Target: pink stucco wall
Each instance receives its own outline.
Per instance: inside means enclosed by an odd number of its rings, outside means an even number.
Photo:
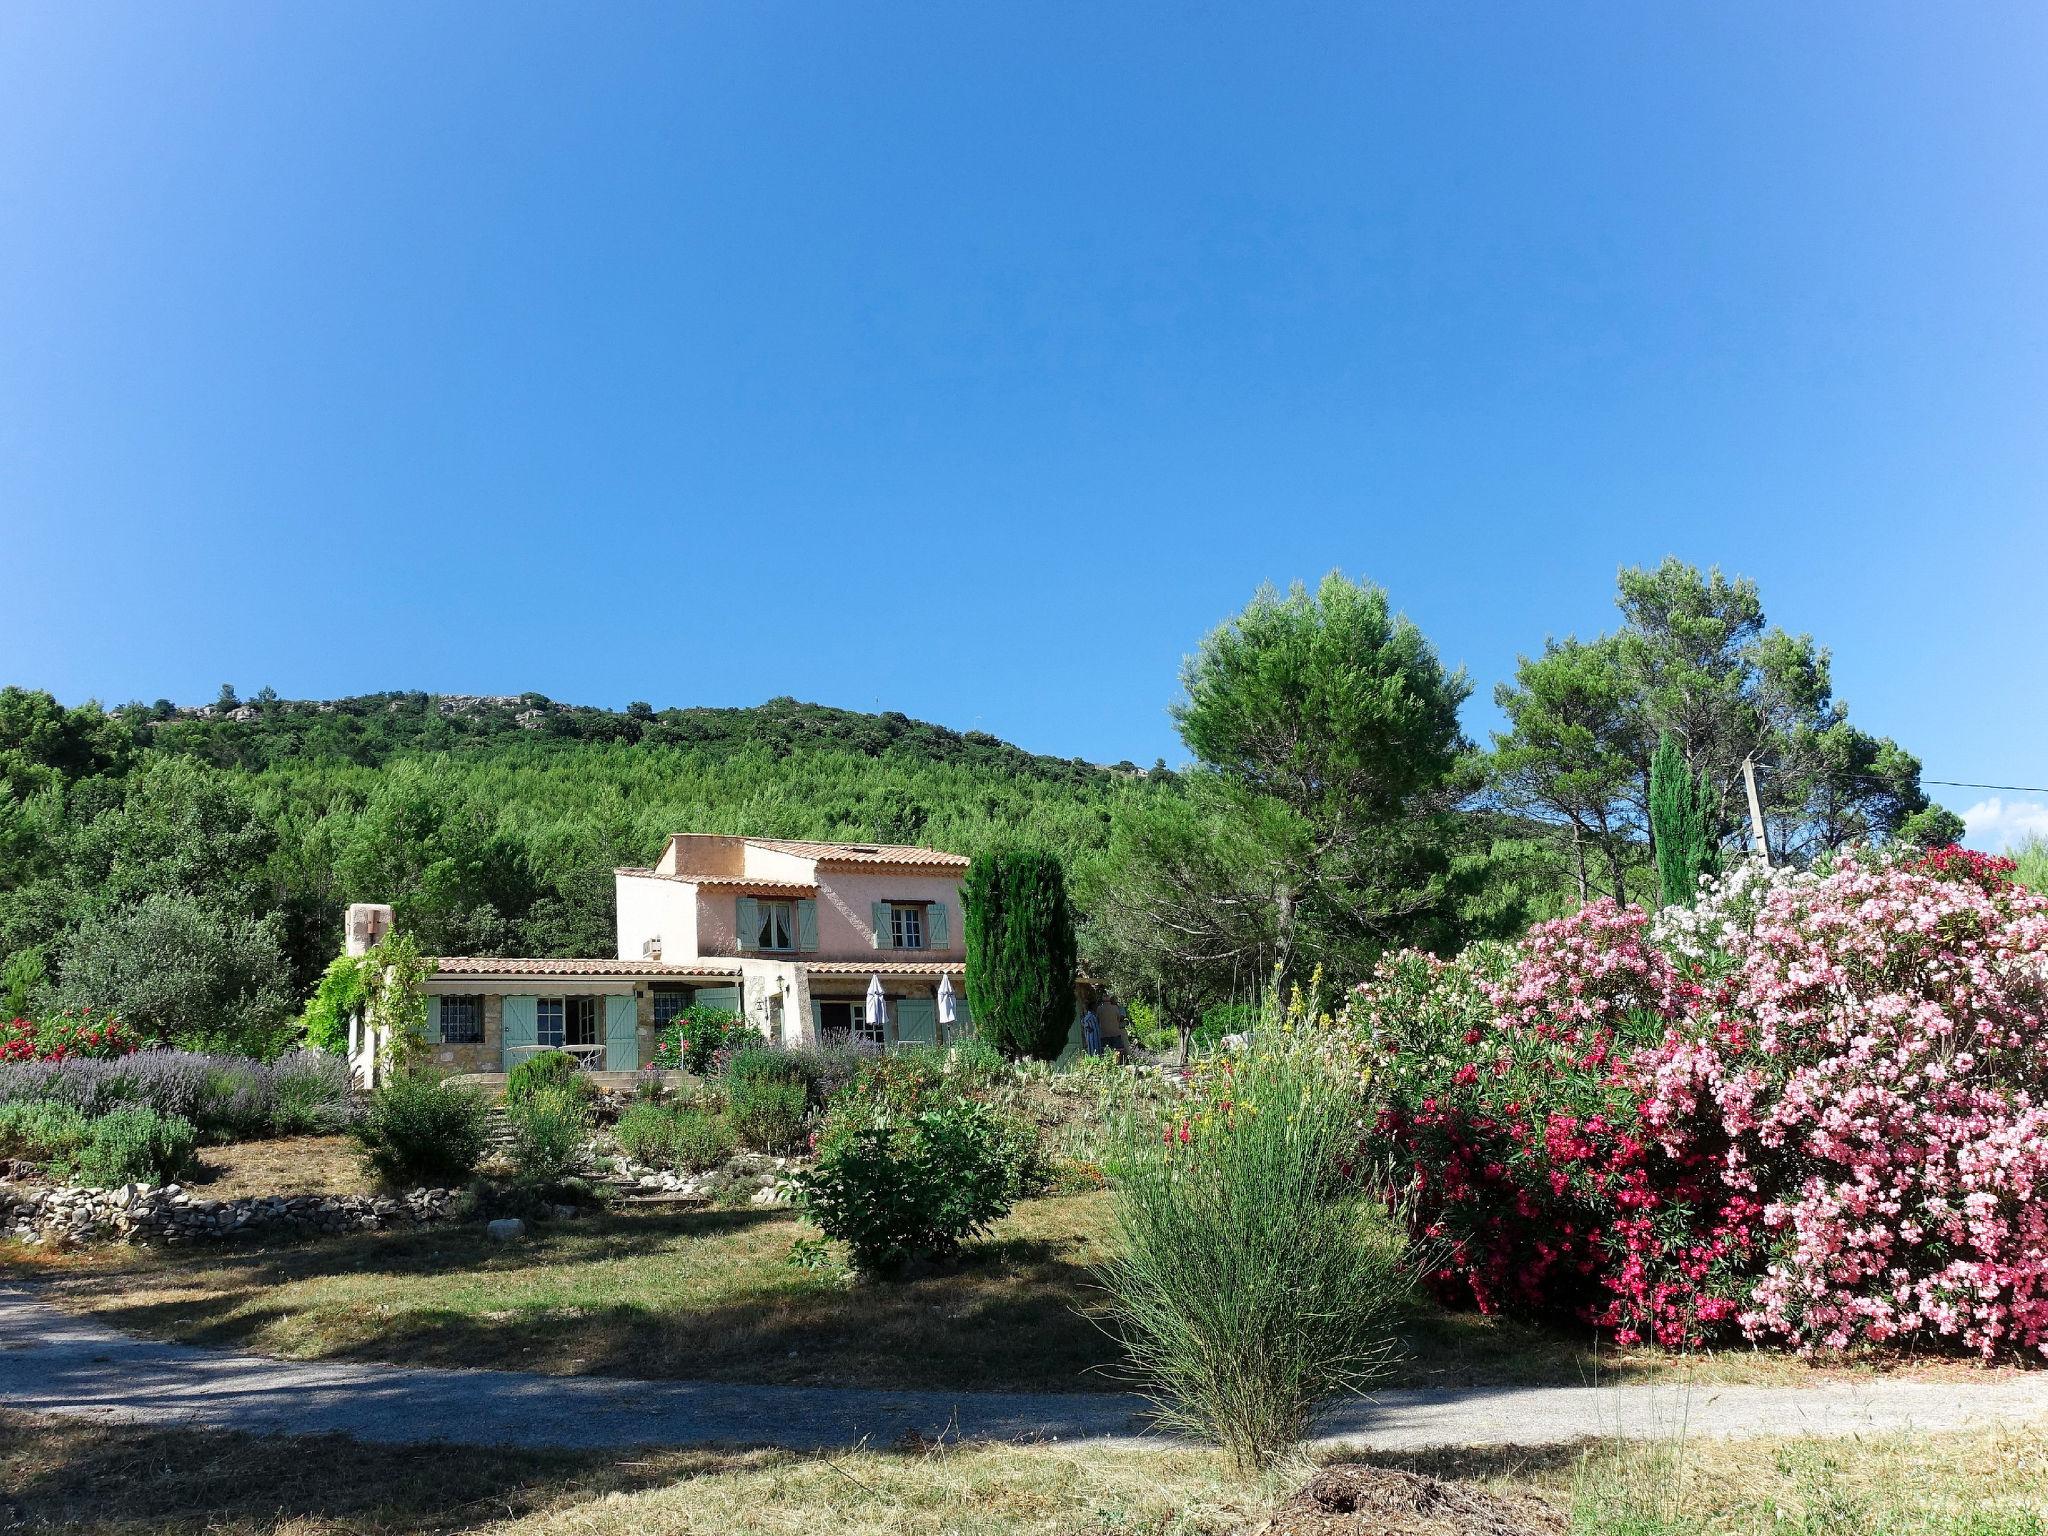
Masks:
[[[883,956],[958,960],[964,956],[963,917],[958,882],[949,875],[822,872],[817,875],[818,950],[804,954],[806,960],[863,960]],[[916,951],[878,950],[873,942],[872,903],[878,901],[943,903],[948,910],[948,945]],[[736,953],[734,927],[737,902],[742,893],[721,886],[698,889],[695,927],[699,955],[730,955]]]

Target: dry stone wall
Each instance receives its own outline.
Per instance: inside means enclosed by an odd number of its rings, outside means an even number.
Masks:
[[[400,1195],[270,1195],[223,1201],[195,1199],[178,1184],[156,1187],[131,1184],[114,1189],[27,1187],[0,1182],[0,1233],[29,1244],[115,1241],[196,1244],[248,1235],[323,1234],[400,1229],[448,1221],[458,1216],[459,1190],[419,1189]]]

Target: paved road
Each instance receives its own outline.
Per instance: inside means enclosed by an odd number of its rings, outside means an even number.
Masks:
[[[625,1380],[332,1362],[297,1362],[139,1339],[49,1306],[24,1287],[0,1285],[0,1404],[22,1410],[277,1433],[341,1432],[374,1442],[593,1448],[710,1443],[773,1444],[799,1449],[895,1443],[909,1433],[974,1439],[1140,1441],[1148,1438],[1142,1401],[1117,1395],[892,1391]],[[1634,1437],[1840,1434],[1953,1429],[2000,1422],[2048,1421],[2048,1371],[1941,1384],[1882,1378],[1807,1387],[1597,1387],[1404,1390],[1347,1406],[1330,1425],[1326,1440],[1393,1451],[1456,1445],[1540,1445],[1618,1434]]]

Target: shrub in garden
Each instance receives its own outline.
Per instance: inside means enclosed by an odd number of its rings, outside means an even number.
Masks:
[[[731,1052],[722,1062],[720,1077],[728,1093],[739,1085],[765,1081],[796,1085],[802,1088],[810,1102],[820,1102],[818,1066],[806,1051],[778,1049],[763,1045],[744,1046]]]
[[[727,1082],[727,1118],[740,1143],[755,1151],[780,1155],[798,1151],[805,1139],[804,1123],[808,1102],[805,1084],[766,1077],[751,1077]]]
[[[703,1172],[722,1163],[736,1148],[733,1132],[723,1117],[692,1107],[671,1108],[654,1104],[634,1104],[621,1115],[614,1133],[622,1149],[636,1162],[686,1173]]]
[[[987,1105],[954,1098],[907,1114],[873,1101],[857,1101],[838,1114],[821,1139],[814,1168],[796,1176],[800,1202],[807,1216],[829,1237],[847,1243],[855,1268],[873,1275],[895,1274],[914,1262],[948,1259],[1010,1209],[1014,1196],[999,1117]]]
[[[0,1104],[0,1158],[19,1159],[36,1163],[62,1162],[80,1149],[89,1138],[90,1124],[86,1117],[68,1105],[50,1101],[20,1101]]]
[[[511,1133],[510,1157],[518,1179],[538,1189],[552,1189],[584,1169],[592,1118],[591,1097],[571,1081],[531,1088],[519,1101],[507,1103],[507,1119]]]
[[[573,1056],[562,1050],[545,1050],[516,1063],[506,1078],[505,1098],[509,1108],[544,1090],[561,1089],[575,1093],[587,1100],[595,1097],[595,1086]]]
[[[191,1164],[198,1137],[194,1126],[182,1117],[162,1115],[148,1108],[131,1107],[113,1111],[90,1122],[86,1142],[70,1159],[68,1173],[80,1184],[96,1187],[111,1187],[127,1183],[162,1184],[177,1179]]]
[[[346,1123],[350,1087],[347,1063],[340,1057],[320,1050],[306,1050],[286,1055],[270,1065],[270,1132],[280,1136],[322,1134],[336,1130]]]
[[[271,1128],[271,1088],[261,1064],[252,1059],[222,1058],[207,1065],[191,1118],[207,1141],[226,1142],[263,1135]]]
[[[703,1004],[693,1004],[681,1010],[659,1034],[653,1059],[657,1067],[703,1075],[710,1069],[714,1056],[722,1049],[735,1049],[759,1043],[762,1037],[734,1011]]]
[[[1395,1309],[1407,1286],[1400,1273],[1404,1241],[1358,1178],[1361,1100],[1355,1079],[1311,1037],[1270,1040],[1246,1056],[1206,1065],[1194,1078],[1192,1105],[1164,1123],[1149,1119],[1131,1123],[1115,1193],[1115,1249],[1100,1271],[1132,1369],[1168,1424],[1218,1439],[1241,1468],[1264,1468],[1302,1440],[1331,1402],[1369,1386],[1391,1357]]]
[[[78,1008],[38,1022],[18,1017],[0,1026],[0,1062],[79,1059],[111,1060],[140,1049],[142,1038],[112,1013],[95,1013],[91,1008]]]
[[[1742,1300],[1741,1325],[1750,1337],[1783,1339],[1811,1349],[1920,1338],[1950,1339],[1987,1356],[2015,1347],[2048,1354],[2048,900],[2009,884],[2007,862],[1932,857],[1914,868],[1853,861],[1822,880],[1773,892],[1763,903],[1736,970],[1691,1029],[1645,1058],[1644,1123],[1672,1157],[1706,1156],[1730,1198],[1760,1205],[1759,1240],[1768,1262]]]
[[[362,1116],[352,1129],[369,1169],[386,1183],[397,1185],[455,1185],[467,1180],[479,1165],[487,1145],[489,1104],[483,1093],[473,1088],[449,1083],[428,1072],[411,1072],[391,1077],[372,1094]]]
[[[2001,862],[1945,851],[1906,858],[1851,857],[1826,874],[1737,874],[1703,883],[1696,908],[1648,919],[1609,903],[1537,930],[1488,977],[1411,956],[1391,959],[1353,1007],[1378,1049],[1386,1109],[1379,1127],[1422,1228],[1449,1246],[1436,1285],[1492,1309],[1575,1312],[1618,1333],[1677,1346],[1733,1331],[1810,1350],[1907,1341],[1952,1342],[1988,1355],[2017,1348],[2048,1353],[2048,901],[2012,884]]]
[[[151,1049],[106,1059],[70,1056],[57,1060],[0,1063],[0,1102],[43,1100],[67,1104],[90,1117],[123,1107],[143,1107],[192,1120],[206,1139],[220,1141],[238,1134],[287,1134],[334,1128],[346,1119],[349,1086],[345,1061],[322,1052],[294,1052],[267,1063],[254,1058]]]

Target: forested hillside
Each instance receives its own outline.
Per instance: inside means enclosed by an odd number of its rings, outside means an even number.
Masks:
[[[316,703],[224,700],[207,714],[167,706],[63,707],[47,695],[9,688],[0,694],[0,940],[18,995],[40,990],[46,1003],[143,998],[183,1036],[245,1031],[250,1019],[284,1020],[339,945],[339,911],[350,900],[389,900],[428,952],[607,954],[613,949],[612,868],[652,860],[669,832],[691,830],[928,843],[968,853],[1014,839],[1045,845],[1077,865],[1105,845],[1115,804],[1165,788],[1171,778],[1032,755],[989,736],[965,735],[896,715],[871,716],[778,700],[753,710],[571,710],[534,699],[445,702],[416,694]]]

